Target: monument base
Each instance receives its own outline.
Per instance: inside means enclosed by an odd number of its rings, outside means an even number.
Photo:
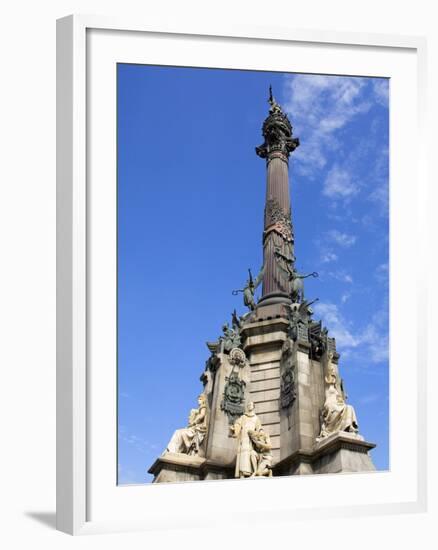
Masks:
[[[365,441],[361,436],[347,432],[338,432],[327,437],[316,443],[312,451],[299,450],[277,463],[273,470],[274,476],[316,474],[351,472],[376,471],[368,452],[375,447],[375,444]]]
[[[158,458],[147,472],[154,475],[153,483],[193,481],[223,479],[229,479],[234,477],[234,465],[226,466],[206,459],[198,456],[192,456],[176,453],[165,453]]]
[[[376,471],[368,452],[375,447],[375,444],[366,441],[360,436],[346,432],[339,432],[321,440],[315,445],[315,451],[317,458],[314,464],[314,473],[328,473],[351,472]]]

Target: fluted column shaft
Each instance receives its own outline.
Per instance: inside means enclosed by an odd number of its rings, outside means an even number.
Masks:
[[[262,297],[261,301],[270,297],[283,298],[287,299],[289,295],[288,280],[285,267],[281,270],[280,265],[284,263],[278,253],[293,260],[293,239],[290,214],[291,207],[290,202],[288,164],[288,157],[278,151],[269,155],[267,162],[266,203],[265,209],[263,242],[264,264],[265,268],[263,282]]]

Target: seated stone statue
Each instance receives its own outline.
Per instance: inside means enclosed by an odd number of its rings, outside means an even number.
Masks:
[[[178,453],[189,455],[198,455],[201,445],[205,438],[207,431],[207,404],[205,395],[201,394],[198,398],[199,409],[192,409],[189,417],[188,426],[184,428],[176,430],[168,444],[165,452]]]
[[[335,369],[331,361],[331,353],[329,359],[329,363],[327,369],[327,375],[325,378],[326,387],[325,392],[325,400],[321,415],[321,431],[317,441],[334,433],[343,431],[358,434],[358,425],[355,410],[351,405],[346,404],[344,395],[339,390],[338,377]]]

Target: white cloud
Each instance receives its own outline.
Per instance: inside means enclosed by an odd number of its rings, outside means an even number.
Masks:
[[[387,148],[381,148],[376,152],[375,161],[369,175],[369,183],[371,190],[367,198],[378,206],[380,214],[387,216],[388,214],[389,200],[389,179],[388,175],[389,165],[389,152]]]
[[[125,426],[120,426],[119,431],[119,439],[126,444],[130,445],[139,452],[143,454],[148,454],[151,450],[154,451],[158,448],[158,444],[149,442],[145,439],[134,434],[127,433]]]
[[[328,173],[323,185],[323,195],[335,200],[338,199],[348,199],[357,194],[359,187],[352,179],[351,170],[347,170],[340,167],[339,165],[335,164]]]
[[[369,199],[379,206],[379,213],[386,216],[388,209],[388,152],[386,146],[379,137],[383,131],[386,136],[386,130],[382,125],[384,114],[369,111],[375,105],[388,106],[389,96],[389,79],[298,74],[286,77],[284,92],[284,108],[290,115],[294,128],[294,132],[301,140],[301,145],[294,154],[298,162],[294,165],[299,173],[311,179],[321,176],[321,172],[328,170],[322,189],[323,196],[329,199],[335,205],[337,201],[348,202],[365,189]],[[369,112],[372,136],[368,135],[351,143],[344,141],[343,130],[360,116]],[[357,173],[357,163],[372,151],[374,160],[368,174],[366,181],[360,182],[357,177],[351,176]],[[334,154],[336,158],[336,164],[331,165]]]
[[[386,181],[385,183],[377,186],[369,195],[369,199],[379,204],[381,207],[381,212],[387,214],[388,210],[389,202],[389,189]]]
[[[373,79],[372,81],[374,94],[378,102],[382,105],[386,107],[388,105],[389,95],[389,79],[385,78],[380,79]]]
[[[317,302],[314,307],[315,314],[321,317],[329,330],[329,335],[335,338],[339,349],[346,348],[356,348],[359,344],[359,340],[353,334],[348,327],[348,322],[342,315],[336,305],[331,303]]]
[[[329,250],[326,251],[321,254],[321,262],[324,263],[328,263],[333,262],[338,260],[338,256],[333,251]]]
[[[375,278],[381,283],[388,283],[389,273],[389,266],[387,262],[381,264],[376,268],[375,273]]]
[[[381,400],[381,395],[377,393],[371,393],[359,398],[359,403],[363,405],[369,404],[375,402],[379,400]]]
[[[328,239],[345,248],[349,247],[355,244],[357,237],[353,235],[341,232],[338,230],[330,230],[327,234]]]
[[[380,327],[376,326],[376,320],[374,319],[366,328],[361,336],[362,344],[366,345],[369,352],[370,359],[374,363],[378,363],[387,360],[389,356],[389,338],[387,333],[382,334]]]
[[[353,283],[353,279],[351,275],[349,274],[344,270],[339,270],[335,272],[329,272],[329,276],[339,281],[351,284]]]
[[[335,338],[338,350],[345,355],[351,356],[350,351],[353,350],[362,356],[371,363],[380,363],[387,360],[389,355],[389,338],[387,328],[387,311],[384,307],[375,314],[362,331],[354,331],[351,323],[341,313],[336,305],[331,303],[318,302],[314,307],[315,313],[322,318],[323,322],[329,330],[329,335]]]
[[[364,90],[367,84],[367,78],[314,75],[295,75],[287,78],[285,86],[285,108],[291,115],[298,136],[302,136],[306,147],[300,147],[296,153],[296,157],[300,159],[298,170],[312,177],[315,169],[321,169],[326,165],[329,152],[339,148],[339,142],[335,135],[358,115],[367,112],[371,106],[371,102],[364,97]]]

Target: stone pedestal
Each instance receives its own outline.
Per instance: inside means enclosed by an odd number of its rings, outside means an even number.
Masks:
[[[154,475],[153,483],[168,482],[194,481],[202,479],[201,472],[201,467],[205,462],[205,458],[174,453],[166,453],[158,458],[147,472]]]
[[[275,475],[279,476],[286,475],[315,474],[351,472],[376,471],[368,452],[375,447],[375,444],[365,441],[361,436],[346,432],[337,432],[326,438],[316,442],[312,450],[300,449],[284,459],[275,466],[273,471]]]
[[[226,467],[222,464],[196,456],[192,456],[176,453],[165,453],[158,458],[147,472],[154,475],[153,483],[191,481],[221,479],[228,479],[234,477],[234,464],[230,467]]]
[[[360,436],[346,432],[338,432],[320,441],[315,445],[313,469],[315,473],[321,474],[326,473],[352,472],[369,471],[376,471],[368,452],[375,447],[375,444],[366,441]]]

